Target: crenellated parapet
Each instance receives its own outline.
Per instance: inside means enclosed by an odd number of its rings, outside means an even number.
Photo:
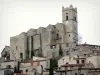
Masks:
[[[72,10],[73,10],[77,12],[77,8],[75,7],[74,9],[73,5],[69,5],[71,6],[65,8],[63,5],[62,10],[63,11],[64,11],[67,10],[65,11]]]

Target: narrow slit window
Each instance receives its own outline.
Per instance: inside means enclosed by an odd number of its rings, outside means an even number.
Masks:
[[[76,17],[74,17],[75,22],[76,21]]]
[[[59,34],[56,34],[57,38],[58,41],[59,38]]]
[[[31,36],[31,48],[33,51],[33,36]]]
[[[82,62],[82,64],[86,62],[84,60],[80,61]]]
[[[70,38],[70,33],[69,36]]]
[[[77,61],[77,64],[79,64],[79,60],[75,60]]]
[[[52,49],[56,48],[56,45],[51,45],[50,48]]]
[[[68,16],[66,16],[66,20],[68,20]]]
[[[26,74],[28,71],[28,69],[26,69]]]
[[[23,58],[23,53],[20,53],[20,58],[24,59]]]
[[[17,51],[17,47],[16,45],[16,49]]]
[[[66,47],[69,47],[69,45],[70,44],[66,43]]]

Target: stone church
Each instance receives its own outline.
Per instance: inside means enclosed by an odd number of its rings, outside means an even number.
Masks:
[[[56,25],[52,25],[50,24],[46,27],[40,27],[37,29],[32,29],[32,28],[30,29],[26,32],[22,32],[21,34],[14,36],[10,38],[10,60],[21,60],[30,59],[33,57],[31,56],[45,57],[49,59],[51,58],[55,58],[60,59],[58,58],[62,57],[66,55],[69,55],[76,51],[77,54],[77,51],[80,47],[80,45],[78,45],[78,29],[77,12],[77,8],[74,8],[71,4],[70,6],[66,8],[62,7],[62,23],[57,23]]]
[[[68,8],[62,7],[62,23],[58,23],[54,25],[49,24],[47,27],[40,27],[37,29],[30,29],[26,32],[22,32],[21,34],[14,36],[10,37],[10,48],[9,46],[5,46],[5,47],[1,53],[0,64],[0,68],[5,70],[9,68],[11,68],[11,72],[15,73],[14,72],[14,71],[17,66],[21,72],[25,74],[31,75],[35,73],[35,70],[37,70],[37,74],[38,73],[42,74],[42,70],[45,73],[45,72],[49,73],[47,69],[50,68],[50,59],[53,58],[57,59],[57,62],[58,68],[56,71],[56,75],[61,75],[61,70],[63,72],[64,72],[64,68],[62,68],[62,66],[64,67],[68,66],[71,67],[72,65],[73,69],[73,75],[75,74],[74,72],[77,66],[84,64],[84,66],[87,70],[85,73],[84,71],[85,75],[88,71],[88,68],[91,68],[95,70],[96,68],[100,70],[100,46],[96,45],[86,44],[79,44],[78,33],[78,27],[77,12],[77,8],[74,8],[71,4]],[[66,72],[68,72],[65,67],[65,70],[65,74],[62,73],[64,75],[68,75]],[[72,72],[72,68],[68,68],[71,69],[71,74]],[[46,75],[50,75],[48,74],[46,74]],[[54,65],[54,60],[53,63]],[[1,69],[0,72],[1,74]],[[88,74],[91,75],[93,74]],[[20,66],[19,64],[20,62]],[[44,73],[43,75],[45,75]]]
[[[67,54],[70,54],[70,50],[71,51],[76,48],[77,43],[78,45],[78,40],[77,23],[77,8],[75,8],[71,5],[69,5],[71,6],[66,8],[62,7],[62,23],[58,23],[55,25],[48,25],[48,26],[44,28],[45,27],[40,27],[37,29],[31,29],[26,32],[22,32],[22,33],[16,36],[11,37],[10,40],[10,59],[12,60],[19,59],[17,60],[21,59],[24,59],[31,58],[33,54],[35,56],[40,56],[50,58],[54,57],[57,58],[61,56],[63,56]]]

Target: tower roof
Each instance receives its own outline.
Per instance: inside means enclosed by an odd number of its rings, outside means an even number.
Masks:
[[[62,6],[62,11],[66,11],[65,10],[67,11],[68,10],[73,10],[77,12],[77,8],[75,7],[74,9],[73,5],[69,5],[71,6],[64,8],[64,6]]]

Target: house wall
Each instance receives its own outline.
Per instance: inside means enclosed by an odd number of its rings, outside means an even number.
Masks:
[[[0,75],[4,75],[4,70],[0,70]]]
[[[23,55],[23,59],[27,58],[26,57],[27,43],[27,38],[26,33],[21,33],[21,34],[10,38],[10,60],[21,60],[20,56],[21,52]]]
[[[0,65],[0,68],[7,68],[8,65],[10,65],[12,69],[13,68],[16,66],[17,66],[18,63],[16,61],[12,61],[10,62],[4,62],[0,63],[1,67]]]
[[[47,68],[47,61],[35,61],[33,62],[25,63],[21,63],[20,68],[21,71],[22,69],[23,73],[26,73],[26,70],[28,70],[27,74],[31,74],[35,72],[33,71],[36,70],[38,74],[39,72],[40,74],[44,71],[45,71],[46,66]]]
[[[92,63],[94,66],[94,68],[100,68],[100,56],[90,56],[92,57],[88,57],[86,60],[86,63]]]
[[[89,67],[96,68],[100,68],[100,56],[88,56],[90,57],[85,57],[87,58],[83,60],[85,61],[85,67],[91,68]],[[59,61],[58,59],[58,64],[59,68],[61,65],[65,65],[66,63],[73,64],[77,64],[76,60],[77,56],[64,56],[66,57],[62,57]],[[82,64],[82,61],[83,59],[78,59],[80,64]],[[83,56],[79,56],[79,58],[84,58]]]

